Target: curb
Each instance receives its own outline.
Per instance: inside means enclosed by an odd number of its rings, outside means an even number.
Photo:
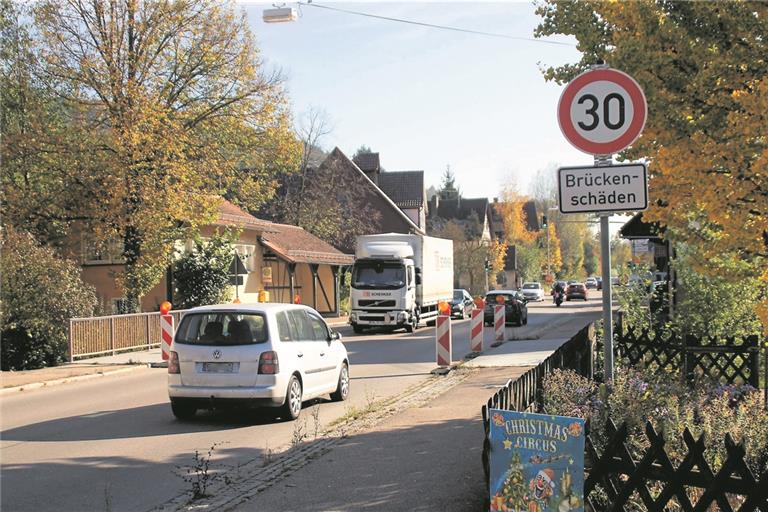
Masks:
[[[51,380],[46,381],[34,382],[18,386],[8,387],[0,389],[0,396],[15,394],[30,390],[44,388],[63,384],[73,382],[83,381],[106,376],[132,372],[137,370],[150,368],[150,364],[141,364],[131,368],[124,368],[113,370],[102,371],[94,373]]]

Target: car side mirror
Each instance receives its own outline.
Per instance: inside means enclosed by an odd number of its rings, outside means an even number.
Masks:
[[[331,331],[328,342],[329,341],[330,342],[336,340],[341,340],[342,337],[340,333],[336,331],[331,330]]]

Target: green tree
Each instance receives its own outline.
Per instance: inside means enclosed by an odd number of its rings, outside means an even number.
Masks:
[[[5,226],[0,263],[2,270],[2,332],[1,357],[3,371],[32,369],[48,366],[53,366],[66,360],[69,318],[91,316],[97,302],[93,288],[81,281],[79,266],[74,262],[58,258],[52,248],[39,245],[30,234],[17,231],[9,226]]]
[[[599,241],[594,237],[587,237],[584,241],[583,247],[584,249],[584,261],[583,266],[587,276],[594,276],[600,271],[600,252]]]
[[[542,248],[536,243],[521,245],[517,245],[517,263],[520,276],[523,281],[539,281],[542,270],[546,268],[546,248]]]
[[[61,128],[44,123],[30,143],[43,148],[44,162],[30,160],[19,141],[24,139],[14,123],[4,153],[13,166],[6,180],[8,207],[19,217],[43,223],[83,221],[98,241],[121,240],[126,271],[120,278],[128,299],[134,303],[158,282],[171,255],[174,240],[187,237],[216,216],[219,194],[249,208],[257,208],[273,191],[276,172],[297,166],[301,149],[292,133],[290,117],[279,76],[265,74],[245,16],[236,14],[231,4],[216,0],[192,0],[181,2],[147,2],[112,0],[85,3],[42,0],[32,3],[35,71],[42,90],[51,91],[61,117]],[[40,186],[30,190],[28,176]]]
[[[442,177],[441,187],[438,191],[439,198],[444,200],[457,199],[462,195],[455,183],[455,176],[448,165]]]
[[[173,266],[173,272],[175,284],[175,306],[179,309],[186,309],[198,306],[227,302],[231,296],[231,291],[229,283],[229,272],[230,266],[236,253],[232,245],[238,238],[238,233],[232,231],[218,232],[205,241],[198,236],[194,241],[194,246],[191,251],[181,253]]]

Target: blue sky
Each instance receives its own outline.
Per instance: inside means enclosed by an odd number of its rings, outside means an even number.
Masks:
[[[590,165],[593,158],[571,147],[560,133],[556,118],[556,106],[562,87],[544,81],[539,67],[578,61],[579,55],[575,47],[487,37],[361,17],[310,6],[301,6],[301,17],[293,23],[263,24],[262,9],[271,7],[270,3],[242,2],[267,65],[283,71],[294,114],[297,118],[312,107],[325,110],[334,130],[321,143],[329,149],[336,145],[350,155],[363,143],[380,153],[382,165],[388,170],[424,169],[426,185],[438,185],[447,164],[451,166],[465,197],[499,197],[501,187],[512,179],[525,191],[537,170],[564,165]],[[472,3],[317,2],[324,5],[385,16],[531,38],[538,21],[532,2]],[[573,43],[569,38],[549,39]]]

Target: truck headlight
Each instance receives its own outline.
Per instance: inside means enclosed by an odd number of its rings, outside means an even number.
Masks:
[[[397,318],[398,323],[404,323],[407,319],[407,313],[403,311],[402,311],[398,313]]]
[[[352,323],[356,323],[358,319],[357,313],[353,312],[350,315],[350,322]]]

